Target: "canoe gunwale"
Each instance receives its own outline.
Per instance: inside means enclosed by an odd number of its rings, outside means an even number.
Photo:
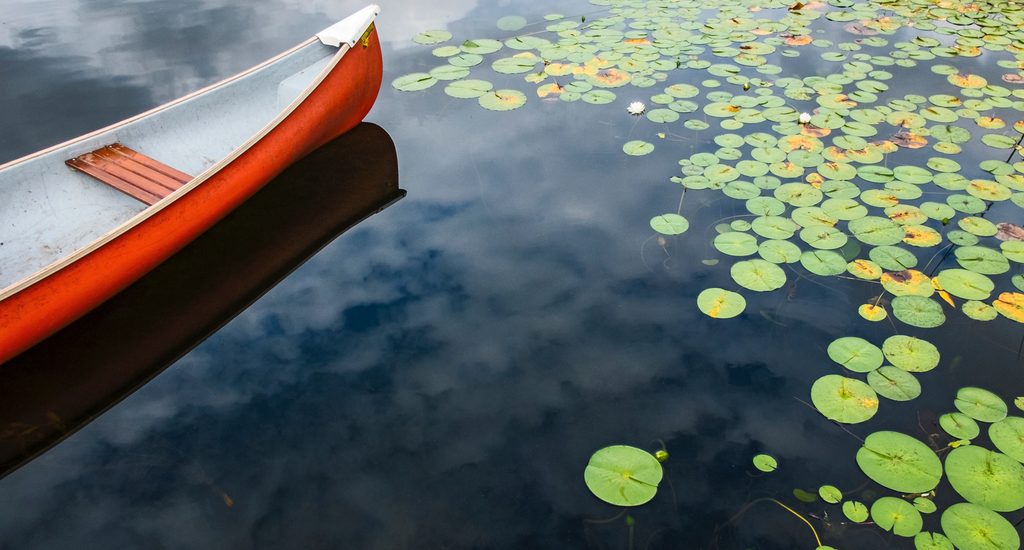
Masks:
[[[77,261],[124,234],[169,206],[216,174],[255,145],[291,115],[322,83],[335,69],[351,47],[343,42],[327,64],[298,96],[276,114],[274,118],[227,155],[163,199],[146,208],[87,245],[0,290],[0,303]],[[65,149],[104,133],[109,132],[179,105],[189,100],[218,90],[236,81],[259,71],[315,43],[321,43],[315,35],[299,44],[242,72],[132,117],[10,162],[0,165],[0,170],[29,161]]]

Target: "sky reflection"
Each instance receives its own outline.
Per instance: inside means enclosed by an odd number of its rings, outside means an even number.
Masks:
[[[641,161],[616,152],[641,129],[619,108],[533,101],[512,117],[434,94],[402,95],[386,86],[369,119],[387,129],[396,142],[406,199],[342,237],[165,373],[50,452],[0,482],[0,548],[100,547],[625,548],[627,531],[617,511],[591,497],[581,478],[589,454],[605,445],[623,443],[654,449],[662,439],[670,453],[666,483],[652,504],[636,510],[636,548],[811,548],[807,527],[780,510],[762,504],[731,524],[725,523],[747,500],[830,484],[851,489],[863,481],[852,458],[858,442],[801,404],[813,379],[832,369],[823,349],[836,336],[848,334],[881,339],[893,332],[889,324],[868,327],[846,314],[873,290],[848,281],[792,279],[787,291],[752,297],[742,321],[715,323],[692,307],[698,290],[729,277],[726,263],[705,267],[699,260],[718,256],[708,245],[718,219],[734,214],[731,206],[694,193],[683,200],[693,234],[658,247],[646,222],[651,216],[676,209],[680,190],[664,182],[696,143],[674,142]],[[28,106],[0,111],[0,124],[13,131],[0,142],[0,155],[7,159],[81,132],[76,127],[120,118],[251,64],[323,26],[323,12],[339,16],[362,2],[153,2],[127,9],[91,4],[71,18],[40,23],[33,2],[21,1],[0,44],[0,70],[22,70],[26,88],[0,91],[1,104]],[[412,1],[389,4],[379,26],[386,41],[386,79],[433,66],[428,53],[403,41],[417,31],[448,22],[463,35],[488,35],[500,15],[591,11],[585,3],[474,2],[453,0],[434,10]],[[1015,332],[1002,323],[985,332],[993,344],[984,351],[959,323],[941,328],[944,357],[970,356],[971,381],[1000,384],[999,369],[1016,363]],[[913,409],[945,413],[963,373],[951,367],[921,378],[925,395],[913,405],[885,403],[876,424],[916,432]],[[846,548],[898,547],[875,530],[836,527],[824,534]],[[785,465],[773,476],[754,476],[749,458],[767,449]],[[47,115],[32,129],[25,121],[74,96],[75,111]],[[83,64],[53,54],[77,41]],[[46,81],[63,83],[30,101]],[[108,27],[101,34],[83,30],[99,20]]]

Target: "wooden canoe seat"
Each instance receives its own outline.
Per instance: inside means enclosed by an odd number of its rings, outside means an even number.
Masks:
[[[148,205],[154,204],[191,180],[192,176],[164,164],[119,143],[115,143],[66,161],[67,165],[127,194]]]

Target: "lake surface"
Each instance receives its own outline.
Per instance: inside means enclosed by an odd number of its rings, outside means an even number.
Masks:
[[[378,26],[385,52],[385,85],[368,119],[393,138],[406,198],[340,237],[224,327],[145,386],[54,448],[0,481],[0,548],[815,548],[815,539],[802,521],[769,502],[744,505],[765,496],[785,502],[813,522],[824,543],[842,549],[913,548],[911,540],[846,521],[837,505],[800,502],[792,492],[833,484],[864,503],[892,493],[864,477],[854,458],[865,435],[891,429],[926,441],[962,386],[987,387],[1009,403],[1024,393],[1020,325],[1002,317],[983,324],[949,309],[942,327],[922,330],[893,320],[870,324],[855,313],[882,291],[875,282],[811,275],[797,263],[788,268],[785,288],[772,292],[745,292],[746,311],[735,319],[711,319],[695,306],[705,287],[737,288],[729,276],[734,259],[713,247],[717,226],[748,215],[742,204],[710,189],[681,193],[678,159],[714,149],[718,128],[658,138],[661,128],[625,112],[628,101],[649,101],[655,91],[624,87],[608,106],[540,100],[527,84],[528,104],[511,113],[489,111],[436,89],[404,94],[388,85],[394,78],[444,63],[411,38],[426,29],[449,29],[457,38],[509,38],[494,22],[509,14],[536,21],[553,12],[598,19],[608,9],[583,2],[386,1]],[[255,64],[361,6],[361,2],[188,0],[139,2],[14,0],[0,16],[0,161],[10,160],[145,110]],[[825,351],[840,336],[859,336],[878,344],[897,333],[935,342],[943,355],[939,368],[919,376],[922,396],[907,402],[884,400],[869,423],[837,426],[808,405],[814,380],[841,371]],[[627,514],[593,497],[582,474],[594,451],[617,443],[670,454],[657,497]],[[658,236],[647,222],[682,202],[690,230],[676,237]],[[922,67],[892,68],[892,88],[945,79]],[[993,154],[974,142],[958,158],[968,178],[980,177],[976,162]],[[803,76],[835,70],[814,54],[785,61]],[[1008,201],[990,208],[989,219],[1022,224],[1021,209]],[[995,82],[1003,71],[985,55],[963,62]],[[958,266],[938,248],[917,251],[922,265]],[[638,158],[621,153],[633,138],[655,142],[655,153]],[[760,452],[778,458],[780,470],[762,475],[750,462]],[[935,499],[942,507],[962,500],[944,480]],[[935,153],[928,148],[906,152],[899,162],[922,164]],[[994,278],[1000,290],[1013,291],[1011,271]],[[939,531],[939,514],[924,515],[925,530]],[[1004,514],[1014,524],[1024,518],[1020,510]]]

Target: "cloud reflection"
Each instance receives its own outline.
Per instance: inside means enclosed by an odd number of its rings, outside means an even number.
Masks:
[[[785,293],[751,297],[745,319],[723,324],[702,316],[693,305],[697,291],[711,284],[728,284],[727,262],[706,268],[698,260],[717,256],[707,245],[715,223],[732,207],[694,194],[684,202],[692,232],[661,247],[651,243],[646,219],[676,207],[680,191],[665,182],[693,143],[665,141],[644,161],[614,154],[624,141],[646,131],[618,109],[533,101],[512,116],[487,112],[437,93],[404,96],[385,88],[372,117],[396,139],[407,199],[336,242],[166,373],[51,452],[0,482],[0,539],[10,548],[109,547],[471,548],[626,547],[624,523],[588,523],[618,513],[592,498],[582,482],[582,469],[593,450],[620,442],[651,448],[661,438],[671,454],[667,481],[652,504],[636,510],[638,547],[713,548],[716,530],[748,499],[831,483],[850,488],[861,482],[852,459],[857,442],[800,404],[814,378],[831,369],[823,349],[836,334],[853,333],[881,339],[892,329],[854,324],[842,312],[867,291],[849,282],[793,280]],[[777,509],[760,507],[717,533],[719,548],[795,548],[809,545],[806,527]],[[772,476],[750,477],[750,457],[764,449],[779,457],[785,467]],[[389,77],[420,68],[424,56],[389,50]],[[841,537],[844,548],[879,548],[875,531],[848,529]],[[915,430],[913,417],[887,402],[881,418],[894,429]],[[505,8],[480,6],[463,25],[490,24]],[[949,393],[937,388],[914,406],[948,409]],[[953,356],[970,343],[951,326],[944,344]],[[1010,350],[992,349],[992,364],[1012,362]],[[414,24],[419,4],[410,3],[401,20]],[[475,3],[451,2],[452,14],[475,8]]]

